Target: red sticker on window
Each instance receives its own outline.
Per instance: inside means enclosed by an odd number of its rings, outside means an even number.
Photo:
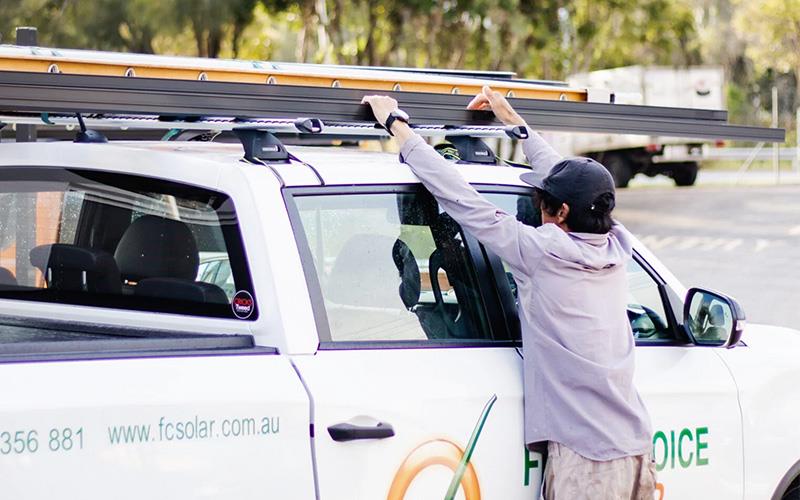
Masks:
[[[246,319],[250,317],[254,309],[254,300],[251,294],[246,291],[238,291],[234,296],[231,303],[232,309],[235,316],[240,319]]]

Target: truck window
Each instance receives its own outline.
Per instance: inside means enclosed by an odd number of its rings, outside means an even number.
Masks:
[[[231,304],[237,292],[253,293],[233,203],[226,195],[208,190],[161,180],[112,173],[56,168],[2,168],[0,172],[0,199],[3,209],[0,213],[0,298],[40,301],[228,318],[255,319],[254,302],[249,311],[234,313]],[[208,271],[211,264],[216,272]]]
[[[330,341],[432,341],[492,340],[478,286],[476,273],[465,243],[465,236],[458,224],[441,211],[429,193],[419,190],[414,192],[308,195],[293,196],[310,256],[306,265],[311,265],[319,284],[330,331]]]
[[[633,334],[639,343],[669,340],[675,338],[669,324],[658,284],[648,272],[636,260],[630,260],[627,265],[628,289],[628,302],[627,313],[630,321]],[[524,223],[535,227],[541,224],[540,211],[533,206],[531,194],[507,193],[496,193],[483,193],[490,201],[508,213],[516,215],[518,220]],[[516,300],[517,296],[516,283],[508,266],[503,262],[506,279]]]

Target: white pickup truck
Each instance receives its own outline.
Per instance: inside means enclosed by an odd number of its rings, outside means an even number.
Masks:
[[[513,283],[500,260],[440,211],[433,199],[395,155],[340,148],[290,146],[291,162],[258,164],[243,162],[241,145],[191,142],[121,142],[105,144],[0,144],[0,448],[0,496],[4,498],[114,498],[361,499],[442,498],[453,481],[463,499],[536,499],[543,457],[527,452],[523,443],[521,355]],[[630,265],[630,316],[638,347],[636,382],[654,419],[654,457],[659,473],[658,499],[796,499],[800,466],[800,333],[780,328],[746,325],[734,300],[699,291],[684,310],[685,287],[641,244]],[[519,181],[520,167],[459,165],[462,174],[495,203],[530,225],[536,223],[529,189]]]

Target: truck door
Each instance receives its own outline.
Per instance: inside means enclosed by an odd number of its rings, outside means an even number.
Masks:
[[[316,304],[315,314],[322,338],[318,354],[293,359],[313,398],[314,438],[320,497],[353,499],[450,498],[447,491],[467,500],[482,498],[535,498],[541,475],[541,457],[525,452],[523,435],[521,359],[503,324],[496,316],[496,290],[486,282],[485,260],[480,245],[438,209],[430,194],[414,187],[362,190],[321,188],[291,190],[288,203],[306,266],[306,277]]]
[[[682,333],[670,306],[667,285],[641,256],[635,255],[627,268],[629,285],[628,314],[637,345],[635,383],[650,413],[653,425],[653,455],[658,472],[659,486],[658,499],[690,498],[741,498],[743,494],[743,455],[740,411],[735,383],[720,357],[717,348],[694,346]],[[489,200],[509,213],[516,213],[518,219],[535,226],[537,222],[528,191],[513,191],[509,188],[498,188],[485,194]],[[503,266],[494,255],[489,254],[489,265],[497,273],[503,273]]]
[[[654,428],[653,453],[663,498],[743,498],[743,454],[741,416],[736,385],[730,373],[719,355],[718,348],[690,345],[674,327],[676,322],[665,301],[665,285],[641,258],[629,264],[629,315],[637,341],[635,382],[650,412]]]

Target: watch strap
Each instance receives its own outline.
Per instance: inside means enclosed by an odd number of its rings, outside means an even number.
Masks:
[[[390,113],[384,125],[384,126],[388,133],[392,136],[394,135],[391,130],[391,127],[395,121],[400,121],[408,124],[408,120],[404,117],[393,111],[394,112]]]

